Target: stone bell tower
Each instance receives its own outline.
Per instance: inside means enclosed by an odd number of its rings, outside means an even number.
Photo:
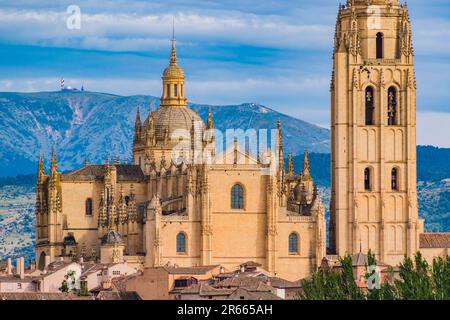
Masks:
[[[346,5],[340,5],[336,24],[333,59],[333,71],[331,85],[332,175],[332,189],[330,211],[330,253],[342,255],[371,250],[383,262],[394,265],[416,252],[419,247],[418,238],[423,229],[423,221],[418,219],[416,184],[416,88],[413,59],[413,51],[410,20],[406,4],[402,5],[396,0],[348,0]]]

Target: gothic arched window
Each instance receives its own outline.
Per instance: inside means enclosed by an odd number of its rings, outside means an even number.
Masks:
[[[376,36],[376,58],[379,59],[383,59],[383,37],[384,39],[383,33],[379,32]]]
[[[292,254],[297,254],[299,253],[298,246],[298,235],[295,233],[291,233],[289,236],[289,253]]]
[[[90,216],[92,216],[93,210],[92,204],[93,204],[92,198],[87,198],[85,202],[85,215]]]
[[[366,168],[364,171],[364,189],[367,191],[371,191],[372,189],[371,174],[371,170],[370,168]]]
[[[186,235],[183,233],[181,232],[177,234],[176,241],[176,247],[177,253],[186,253]]]
[[[398,191],[399,187],[398,182],[398,170],[397,168],[393,168],[391,174],[391,189],[394,191]]]
[[[243,209],[244,207],[244,192],[243,188],[240,184],[236,184],[232,187],[231,192],[231,208],[234,209]]]
[[[388,90],[388,125],[397,125],[397,91],[395,87],[390,87]]]
[[[178,95],[178,85],[176,84],[174,84],[174,96],[177,97]]]
[[[167,84],[167,97],[170,98],[171,96],[170,84]]]
[[[365,96],[365,124],[368,125],[374,125],[374,90],[371,86],[366,89]]]

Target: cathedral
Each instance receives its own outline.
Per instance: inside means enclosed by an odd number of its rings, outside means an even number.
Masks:
[[[72,259],[76,257],[106,263],[125,261],[147,267],[217,265],[232,268],[248,261],[259,263],[273,275],[294,280],[308,276],[320,263],[326,253],[324,207],[310,173],[308,151],[304,155],[304,166],[300,175],[295,176],[291,154],[285,170],[281,123],[277,122],[276,143],[261,154],[254,155],[239,144],[236,137],[233,144],[221,152],[217,152],[213,118],[210,111],[206,124],[187,104],[184,73],[177,60],[175,41],[173,41],[169,66],[163,71],[161,104],[157,110],[151,110],[143,122],[138,111],[136,116],[134,136],[129,138],[134,147],[132,164],[108,161],[100,165],[86,164],[80,169],[66,173],[58,173],[56,151],[52,156],[50,173],[46,175],[41,155],[38,172],[36,213],[37,222],[36,263],[41,270],[49,261],[57,259]]]
[[[53,151],[49,173],[45,173],[42,155],[39,160],[36,199],[36,264],[41,269],[54,259],[69,259],[80,258],[108,263],[124,261],[145,267],[219,265],[232,268],[247,261],[255,261],[274,276],[295,280],[309,276],[327,255],[325,213],[321,198],[311,176],[308,154],[305,150],[303,171],[295,175],[291,154],[285,167],[282,126],[278,120],[275,145],[255,154],[238,144],[237,138],[222,151],[218,152],[213,117],[210,111],[206,123],[187,105],[184,71],[178,64],[175,44],[173,40],[169,64],[162,75],[162,94],[159,108],[150,111],[144,121],[137,110],[134,133],[130,139],[133,155],[131,164],[108,160],[103,164],[86,164],[80,169],[65,173],[58,172],[56,151]],[[383,262],[394,265],[420,250],[428,258],[448,254],[448,234],[424,234],[424,223],[418,216],[416,180],[416,94],[411,27],[407,7],[396,0],[348,0],[346,5],[339,5],[334,42],[333,65],[331,88],[331,168],[332,172],[328,258],[370,250]]]

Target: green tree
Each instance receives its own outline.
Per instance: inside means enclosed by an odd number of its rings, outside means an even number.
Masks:
[[[430,268],[427,262],[422,256],[420,252],[417,252],[414,258],[414,262],[410,257],[406,257],[403,263],[400,264],[399,270],[400,279],[395,280],[395,285],[398,291],[401,299],[410,300],[430,300],[434,299],[433,281],[430,275]]]
[[[432,273],[432,278],[434,289],[435,298],[438,300],[450,300],[450,257],[448,256],[444,259],[441,257],[433,260]]]

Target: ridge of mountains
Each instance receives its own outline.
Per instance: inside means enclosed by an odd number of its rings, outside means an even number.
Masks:
[[[105,93],[60,91],[55,92],[22,93],[0,92],[0,177],[31,173],[35,173],[40,149],[44,152],[44,157],[48,161],[53,145],[57,151],[59,168],[63,171],[71,170],[83,164],[86,158],[91,163],[101,163],[105,161],[108,152],[111,156],[130,160],[136,111],[140,107],[141,119],[147,117],[151,104],[155,110],[161,99],[151,96],[138,95],[134,96],[121,96]],[[237,105],[217,106],[201,104],[189,104],[190,108],[197,112],[205,122],[210,107],[212,111],[215,127],[225,133],[225,129],[275,129],[277,119],[281,119],[285,146],[289,147],[286,152],[292,151],[294,155],[301,154],[307,146],[311,152],[328,153],[330,149],[330,134],[329,130],[283,114],[262,105],[251,103]]]

